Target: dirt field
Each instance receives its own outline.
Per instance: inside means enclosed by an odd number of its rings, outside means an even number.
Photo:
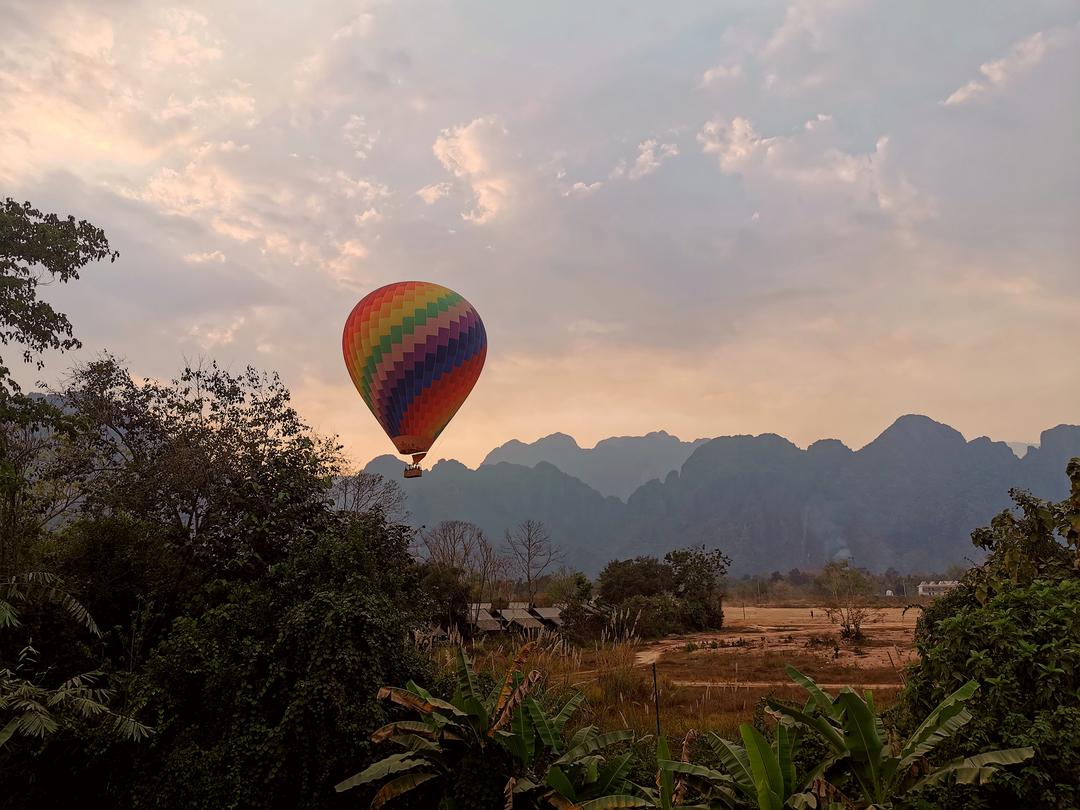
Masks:
[[[903,613],[901,608],[880,608],[864,626],[866,641],[855,645],[839,644],[836,626],[829,621],[822,607],[728,607],[723,631],[663,639],[639,650],[635,659],[638,666],[655,664],[677,686],[725,686],[768,687],[789,684],[784,668],[789,662],[824,685],[894,688],[902,684],[903,668],[916,660],[912,639],[918,611]]]
[[[723,631],[666,638],[643,646],[619,643],[577,649],[568,654],[538,648],[524,664],[547,674],[548,689],[585,693],[587,700],[574,722],[579,725],[595,724],[606,730],[630,727],[644,736],[655,729],[655,705],[651,665],[655,663],[665,733],[677,740],[690,729],[717,732],[729,737],[737,736],[739,723],[751,721],[762,697],[804,701],[807,694],[784,673],[790,663],[834,694],[842,686],[871,689],[880,708],[892,705],[903,683],[905,665],[916,660],[912,642],[917,612],[901,615],[900,608],[885,608],[863,626],[867,639],[857,645],[839,644],[838,628],[830,623],[820,607],[735,607],[726,608]],[[499,678],[517,651],[517,643],[474,649],[479,669]]]

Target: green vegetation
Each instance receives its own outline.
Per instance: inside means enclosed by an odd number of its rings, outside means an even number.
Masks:
[[[989,527],[973,532],[973,542],[990,553],[986,561],[963,578],[961,588],[932,604],[920,617],[916,641],[923,662],[914,671],[903,696],[902,725],[912,727],[914,718],[965,678],[975,678],[982,688],[970,705],[972,720],[964,729],[965,740],[979,751],[1002,746],[1031,746],[1036,755],[1021,767],[1013,769],[989,785],[965,788],[950,796],[965,807],[986,808],[1009,806],[1068,808],[1080,805],[1080,555],[1080,459],[1069,463],[1071,495],[1061,503],[1048,503],[1019,490],[1012,493],[1017,509],[996,516]]]
[[[720,628],[723,623],[722,595],[723,579],[731,562],[720,550],[695,547],[670,551],[661,561],[654,557],[642,556],[627,560],[613,560],[601,571],[597,581],[598,598],[601,602],[634,617],[635,634],[643,638],[656,638],[680,632]]]

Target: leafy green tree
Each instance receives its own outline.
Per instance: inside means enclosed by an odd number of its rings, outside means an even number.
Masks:
[[[655,596],[672,590],[672,574],[670,566],[660,562],[657,558],[649,556],[640,556],[629,560],[613,560],[606,565],[599,575],[597,582],[598,596],[602,602],[612,605],[618,605],[635,596]]]
[[[719,550],[702,546],[669,551],[663,559],[671,573],[670,578],[673,595],[683,602],[684,624],[691,629],[710,629],[721,628],[723,621],[722,598],[722,584],[731,560]]]
[[[0,344],[6,346],[13,342],[22,346],[24,362],[43,368],[42,353],[48,350],[64,351],[79,348],[82,344],[74,337],[72,325],[66,316],[38,297],[39,287],[51,283],[65,283],[79,278],[79,271],[92,261],[115,260],[119,254],[111,249],[104,232],[90,223],[39,211],[28,202],[20,203],[6,197],[0,208]],[[20,390],[4,360],[0,357],[0,401],[4,401]]]
[[[460,630],[464,625],[467,615],[470,589],[460,569],[437,563],[428,563],[423,566],[423,577],[421,585],[424,596],[431,606],[430,613],[439,627],[449,630],[453,629]]]
[[[1070,496],[1060,503],[1045,502],[1019,490],[1011,493],[1017,506],[994,517],[989,526],[972,532],[973,542],[990,553],[984,562],[967,573],[956,590],[934,601],[920,616],[915,636],[921,662],[912,670],[901,699],[898,723],[904,730],[914,727],[919,716],[967,677],[976,679],[982,686],[970,703],[972,719],[964,728],[964,744],[978,750],[1020,745],[1034,748],[1034,757],[988,784],[950,789],[948,801],[977,810],[996,807],[1069,808],[1080,805],[1080,589],[1080,571],[1076,566],[1076,551],[1080,533],[1080,459],[1074,459],[1066,466],[1071,485]],[[955,755],[956,744],[946,742],[941,749],[945,756]]]
[[[93,447],[98,464],[96,474],[86,482],[83,509],[90,516],[124,512],[168,530],[169,541],[211,570],[232,575],[258,576],[286,556],[292,545],[321,531],[332,520],[331,489],[341,462],[337,443],[315,436],[292,406],[289,393],[276,374],[264,374],[250,367],[236,374],[212,364],[188,369],[170,383],[139,382],[114,358],[107,356],[77,368],[61,396],[86,424],[85,439]]]

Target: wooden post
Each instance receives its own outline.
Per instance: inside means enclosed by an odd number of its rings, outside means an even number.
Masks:
[[[658,690],[656,664],[652,663],[652,670],[654,690],[654,700],[656,719],[657,738],[659,739],[661,732],[660,712],[659,703],[659,694]]]

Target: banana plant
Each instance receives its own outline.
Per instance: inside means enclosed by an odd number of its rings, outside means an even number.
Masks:
[[[549,717],[537,701],[531,698],[527,699],[526,706],[544,747],[544,762],[535,762],[528,773],[517,778],[513,790],[514,796],[520,796],[533,806],[548,806],[565,810],[604,810],[608,808],[630,808],[647,806],[631,794],[627,775],[632,765],[633,753],[628,751],[608,759],[602,751],[612,746],[631,741],[635,733],[625,730],[601,734],[594,725],[579,729],[566,743],[562,733],[564,726],[584,697],[576,693],[554,717]]]
[[[830,748],[831,754],[815,771],[834,784],[837,776],[844,773],[850,774],[859,792],[858,806],[870,808],[890,808],[894,799],[950,778],[961,784],[980,784],[990,779],[1000,767],[1019,763],[1034,755],[1031,747],[998,750],[956,759],[941,766],[930,766],[926,758],[941,743],[953,735],[972,718],[965,705],[979,687],[976,681],[969,681],[943,700],[906,741],[891,740],[874,705],[872,694],[868,690],[863,697],[847,687],[832,697],[794,667],[787,666],[788,675],[810,693],[805,709],[796,709],[774,700],[765,701],[770,711],[782,720],[815,730]]]
[[[448,794],[448,784],[481,761],[485,768],[503,769],[499,777],[507,809],[541,806],[562,809],[601,810],[642,806],[626,790],[632,754],[628,753],[605,760],[604,749],[633,739],[633,731],[619,731],[602,734],[594,727],[579,729],[567,743],[563,731],[585,698],[579,693],[572,695],[555,715],[549,715],[530,693],[542,675],[536,670],[524,674],[521,667],[534,644],[527,644],[519,652],[500,683],[485,697],[479,692],[470,662],[460,647],[457,652],[457,687],[451,701],[441,700],[411,681],[404,689],[383,686],[377,696],[415,712],[417,719],[389,722],[372,735],[373,742],[390,742],[402,748],[335,786],[339,792],[359,786],[381,783],[370,805],[375,809],[423,784]]]
[[[377,697],[407,709],[416,714],[416,719],[393,721],[376,730],[371,738],[375,743],[390,742],[401,749],[336,785],[338,793],[363,785],[382,783],[372,799],[371,807],[376,810],[388,801],[421,785],[437,788],[437,782],[448,782],[460,776],[463,761],[484,761],[493,767],[504,767],[508,781],[516,768],[526,767],[534,755],[535,732],[524,709],[524,701],[541,676],[537,670],[522,673],[522,665],[533,645],[524,645],[503,677],[487,697],[480,694],[472,668],[460,647],[457,653],[457,687],[451,701],[437,698],[411,680],[405,688],[381,687]],[[517,760],[517,767],[509,760]]]
[[[710,807],[741,807],[746,802],[761,810],[829,808],[825,798],[829,793],[820,783],[821,769],[817,769],[797,782],[793,759],[800,734],[799,725],[784,719],[777,727],[774,741],[770,744],[762,733],[749,724],[742,724],[739,729],[743,744],[732,742],[710,732],[705,739],[720,760],[726,772],[685,761],[662,760],[659,767],[691,779]]]

